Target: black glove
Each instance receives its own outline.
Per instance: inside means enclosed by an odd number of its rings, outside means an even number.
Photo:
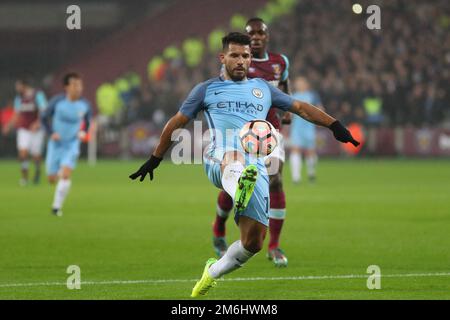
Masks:
[[[142,182],[145,178],[148,172],[150,176],[150,180],[153,180],[153,170],[157,168],[162,160],[162,158],[159,158],[153,155],[152,155],[149,160],[146,161],[139,169],[139,170],[129,176],[130,179],[134,180],[140,176],[140,181]]]
[[[329,129],[333,132],[335,139],[341,142],[345,143],[349,142],[353,144],[356,148],[360,143],[354,139],[348,129],[343,126],[337,119],[336,121],[332,123],[329,127]]]

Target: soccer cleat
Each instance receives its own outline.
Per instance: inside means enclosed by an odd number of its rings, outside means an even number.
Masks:
[[[213,263],[217,262],[217,259],[213,258],[211,258],[207,260],[201,279],[197,282],[192,291],[191,296],[192,297],[197,297],[201,294],[203,296],[207,294],[209,290],[217,284],[216,280],[209,275],[208,270]]]
[[[28,180],[23,178],[22,177],[19,181],[19,185],[22,187],[24,187],[28,185]]]
[[[56,216],[60,217],[64,214],[63,213],[61,209],[53,208],[52,209],[52,214]]]
[[[276,249],[269,250],[268,255],[267,254],[268,259],[274,263],[276,267],[287,267],[288,261],[288,260],[283,251],[279,248],[274,248]]]
[[[213,235],[213,244],[214,250],[217,256],[220,258],[224,255],[228,248],[225,238],[226,237],[217,237]]]
[[[258,168],[254,165],[248,165],[243,171],[239,179],[237,188],[235,196],[235,208],[237,212],[244,210],[247,206],[253,193],[257,178],[258,178]]]

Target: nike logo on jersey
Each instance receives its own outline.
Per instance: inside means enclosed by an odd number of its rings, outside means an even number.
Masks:
[[[214,94],[217,95],[222,93],[225,91],[217,91],[219,92],[215,91]]]

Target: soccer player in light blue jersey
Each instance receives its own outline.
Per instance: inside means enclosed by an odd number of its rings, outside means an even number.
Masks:
[[[71,176],[76,164],[80,151],[80,140],[84,139],[89,129],[90,120],[92,112],[89,102],[82,97],[83,87],[83,83],[81,77],[75,73],[70,73],[65,75],[63,81],[65,93],[56,96],[51,99],[48,107],[43,115],[42,121],[50,138],[47,147],[46,166],[48,178],[50,183],[57,183],[52,206],[52,213],[58,216],[62,216],[62,206],[71,186]],[[83,120],[85,124],[83,130],[80,130]]]
[[[317,162],[316,143],[316,129],[314,124],[305,120],[297,115],[293,115],[290,131],[291,152],[290,157],[291,173],[293,182],[298,184],[301,180],[302,158],[302,154],[304,154],[309,181],[314,183],[316,176],[316,166]],[[309,103],[323,109],[321,101],[317,93],[310,89],[310,85],[306,78],[298,76],[294,82],[294,88],[295,92],[293,96],[295,99]]]
[[[216,279],[239,268],[262,249],[269,221],[269,181],[265,165],[262,158],[253,158],[243,151],[238,139],[238,133],[244,124],[251,120],[265,119],[269,110],[272,105],[299,115],[312,122],[330,128],[338,141],[358,144],[348,130],[332,117],[312,105],[296,100],[273,86],[266,81],[258,78],[248,79],[247,74],[251,61],[250,38],[245,34],[233,32],[222,38],[223,46],[220,61],[225,67],[223,76],[211,79],[195,86],[182,105],[178,113],[171,118],[164,128],[157,146],[150,157],[130,178],[144,180],[147,174],[153,179],[153,172],[159,165],[164,155],[172,143],[172,134],[175,130],[183,127],[202,110],[212,134],[211,143],[204,156],[204,169],[210,181],[217,187],[224,190],[232,197],[235,207],[235,220],[240,230],[240,239],[231,244],[224,255],[218,260],[211,258],[207,260],[202,277],[193,288],[191,296],[205,295],[216,283]]]

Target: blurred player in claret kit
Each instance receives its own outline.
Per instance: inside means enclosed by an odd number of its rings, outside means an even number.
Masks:
[[[36,185],[40,180],[40,172],[41,156],[44,139],[44,130],[41,128],[39,116],[47,106],[47,101],[45,95],[42,91],[36,89],[31,86],[29,80],[21,79],[16,81],[15,87],[17,94],[14,101],[14,115],[10,122],[3,128],[3,134],[7,135],[14,125],[17,127],[17,145],[19,160],[21,164],[21,175],[20,183],[23,187],[28,184],[29,176],[29,158],[31,156],[35,164],[35,172],[33,181]]]
[[[261,18],[252,18],[247,23],[245,29],[246,33],[250,36],[251,40],[252,61],[247,74],[248,78],[261,78],[267,81],[284,92],[289,94],[289,75],[288,71],[289,65],[289,61],[285,55],[268,52],[267,47],[269,39],[269,32],[268,27]],[[279,240],[286,213],[286,206],[285,195],[282,183],[282,170],[285,157],[283,138],[280,132],[278,136],[279,143],[275,150],[266,158],[266,165],[269,167],[270,193],[269,232],[268,257],[276,266],[281,267],[287,266],[288,261],[286,256],[279,246]],[[233,207],[232,199],[223,191],[219,193],[216,210],[216,216],[213,226],[213,244],[215,252],[219,257],[223,255],[228,247],[225,239],[226,231],[226,221]],[[281,130],[281,123],[276,108],[271,108],[267,116],[267,120],[279,131]],[[283,120],[284,124],[290,124],[290,113],[285,113]]]
[[[89,127],[92,112],[89,102],[82,97],[83,87],[83,83],[81,77],[75,73],[69,73],[64,76],[63,81],[65,92],[52,98],[47,109],[43,115],[42,120],[49,136],[47,148],[46,166],[48,178],[50,183],[57,183],[54,195],[54,200],[52,206],[52,213],[58,216],[62,216],[62,206],[71,186],[71,176],[76,164],[80,151],[80,141],[86,137]],[[83,131],[80,129],[84,121]]]
[[[216,187],[225,191],[232,199],[235,209],[235,219],[240,231],[240,239],[232,243],[220,259],[211,258],[207,260],[201,279],[197,282],[192,291],[191,296],[206,295],[220,277],[239,268],[261,250],[269,223],[269,180],[265,163],[263,158],[253,158],[243,150],[238,133],[248,121],[266,118],[271,106],[295,113],[314,123],[327,127],[332,131],[336,139],[342,142],[350,142],[357,145],[350,133],[340,122],[312,105],[296,100],[262,79],[258,78],[248,79],[247,74],[251,61],[250,36],[240,33],[230,33],[222,39],[223,49],[220,55],[220,61],[224,67],[222,76],[210,79],[195,86],[186,99],[177,113],[166,124],[161,135],[160,140],[150,157],[138,170],[129,176],[133,180],[139,178],[142,182],[148,173],[153,180],[153,172],[160,164],[164,155],[173,143],[171,138],[174,131],[185,126],[189,121],[195,118],[199,111],[203,111],[211,133],[211,144],[204,154],[204,169],[209,179]]]
[[[301,180],[302,158],[302,154],[304,155],[305,159],[308,177],[310,182],[314,182],[316,178],[316,166],[317,162],[316,143],[316,130],[315,125],[293,114],[290,132],[290,140],[291,144],[290,161],[292,179],[294,183],[299,183]],[[305,77],[297,77],[294,82],[294,89],[293,98],[312,104],[323,109],[320,98],[316,92],[312,90],[309,83]]]

